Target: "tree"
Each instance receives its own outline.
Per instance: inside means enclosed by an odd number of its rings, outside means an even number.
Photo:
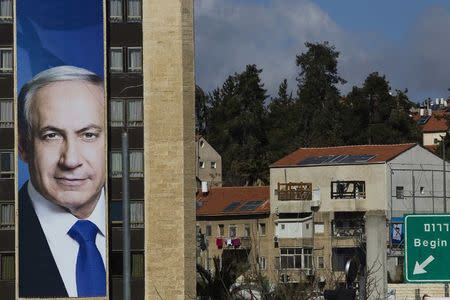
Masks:
[[[420,136],[418,128],[409,115],[409,110],[413,105],[406,95],[407,91],[396,90],[396,96],[391,93],[389,83],[384,76],[380,76],[376,71],[368,75],[364,83],[362,88],[354,87],[343,102],[343,123],[344,133],[343,138],[347,144],[386,144],[410,142],[414,142],[418,141]]]
[[[267,140],[266,131],[266,121],[267,113],[264,105],[267,95],[259,76],[262,71],[254,65],[247,65],[245,71],[229,76],[221,88],[213,91],[210,104],[207,138],[211,145],[222,155],[223,167],[223,177],[226,185],[253,185],[268,182],[268,161],[266,155]]]
[[[196,134],[203,135],[205,135],[207,130],[207,122],[208,110],[209,96],[197,85],[196,84],[195,91],[195,124]]]
[[[296,63],[300,70],[297,80],[298,86],[297,112],[299,122],[297,128],[298,132],[297,143],[302,146],[327,146],[342,144],[341,134],[340,109],[339,103],[340,99],[340,95],[337,85],[347,82],[337,74],[337,61],[339,54],[327,41],[323,43],[306,43],[307,52],[296,56]]]
[[[288,93],[288,86],[287,81],[285,78],[279,86],[278,96],[272,99],[272,100],[268,107],[267,135],[268,141],[268,157],[269,161],[273,162],[281,158],[285,155],[295,150],[296,146],[293,139],[296,135],[296,113],[294,110],[295,102],[292,96],[292,93]]]

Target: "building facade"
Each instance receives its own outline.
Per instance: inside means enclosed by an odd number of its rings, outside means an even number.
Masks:
[[[336,282],[343,281],[345,265],[350,259],[358,258],[361,264],[365,264],[371,273],[365,275],[374,277],[379,283],[376,291],[382,294],[386,292],[388,272],[391,282],[403,282],[403,237],[394,240],[394,227],[403,226],[403,215],[411,213],[438,213],[447,212],[448,205],[444,205],[443,182],[443,163],[441,159],[426,149],[416,144],[400,144],[398,145],[369,145],[320,148],[302,148],[274,163],[270,170],[271,213],[275,215],[276,230],[280,257],[288,256],[280,261],[280,270],[285,270],[293,279],[295,273],[301,272],[305,275],[312,275],[317,279],[333,286]],[[304,255],[309,255],[306,261]]]
[[[210,186],[222,186],[222,159],[219,153],[207,142],[205,138],[201,136],[196,136],[196,176],[199,189],[202,182],[206,182]]]

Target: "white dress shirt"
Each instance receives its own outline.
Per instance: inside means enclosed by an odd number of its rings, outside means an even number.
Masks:
[[[78,243],[70,237],[67,233],[70,229],[79,219],[64,209],[43,197],[34,187],[29,180],[27,190],[46,238],[69,297],[77,297],[76,274],[76,264],[79,247]],[[91,215],[85,219],[92,222],[98,227],[99,231],[96,237],[96,245],[102,257],[106,269],[105,261],[106,255],[105,222],[106,217],[105,212],[105,202],[104,189],[102,189],[101,195],[97,204]]]

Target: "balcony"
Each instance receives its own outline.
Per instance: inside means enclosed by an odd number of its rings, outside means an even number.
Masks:
[[[294,183],[291,182],[287,183],[278,183],[278,190],[277,188],[278,196],[278,201],[306,201],[312,200],[312,183],[304,183],[302,182],[298,183]]]
[[[332,222],[332,236],[335,238],[358,238],[362,237],[365,232],[365,225],[363,217],[363,214],[359,213],[335,213],[335,218]]]
[[[331,199],[365,199],[366,197],[365,181],[331,181]]]

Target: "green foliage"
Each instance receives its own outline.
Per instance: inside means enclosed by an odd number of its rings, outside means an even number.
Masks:
[[[298,118],[297,133],[296,142],[302,146],[329,146],[342,144],[341,133],[342,132],[340,118],[341,113],[339,104],[340,95],[336,84],[344,84],[345,80],[338,75],[337,70],[337,61],[339,54],[327,41],[323,43],[306,43],[307,52],[296,57],[296,63],[300,70],[297,80],[298,84],[297,114]]]
[[[220,87],[206,95],[200,87],[196,87],[196,125],[197,133],[205,135],[207,140],[222,156],[224,185],[256,185],[268,183],[269,164],[276,161],[299,147],[314,147],[367,144],[384,144],[414,142],[420,142],[420,132],[416,124],[409,115],[409,109],[415,105],[408,99],[407,91],[396,90],[393,95],[387,79],[375,72],[368,75],[362,87],[354,87],[346,96],[342,97],[338,87],[346,81],[337,74],[339,53],[328,41],[322,43],[306,43],[306,51],[296,56],[296,64],[298,68],[297,87],[296,93],[289,92],[286,78],[281,82],[277,96],[271,99],[266,107],[267,94],[260,77],[262,70],[255,65],[247,65],[243,72],[230,75]]]
[[[267,143],[266,128],[267,113],[264,105],[267,95],[259,76],[262,70],[253,65],[248,65],[245,71],[228,77],[221,88],[213,91],[211,98],[211,107],[209,111],[209,121],[206,137],[210,144],[222,155],[223,167],[223,177],[226,185],[253,185],[264,182],[268,183],[268,161],[266,155],[266,147]]]

